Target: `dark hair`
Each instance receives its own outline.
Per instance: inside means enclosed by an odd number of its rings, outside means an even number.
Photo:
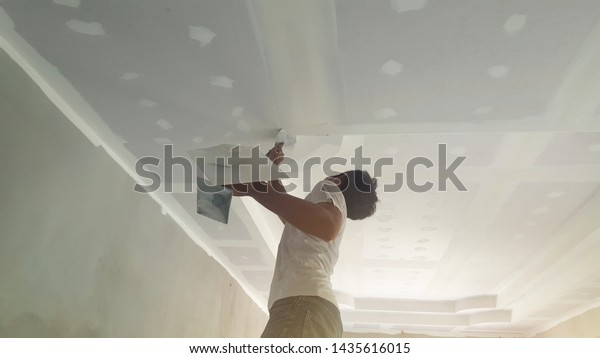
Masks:
[[[374,214],[378,200],[376,191],[377,185],[377,180],[371,177],[368,172],[361,170],[351,170],[335,176],[341,179],[340,187],[345,199],[347,210],[347,217],[352,220],[362,220]]]

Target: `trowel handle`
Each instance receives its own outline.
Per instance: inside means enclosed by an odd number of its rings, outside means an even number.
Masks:
[[[282,149],[284,144],[285,143],[281,142],[279,143],[275,143],[274,147],[269,150],[266,155],[274,164],[278,165],[283,159],[284,154]]]

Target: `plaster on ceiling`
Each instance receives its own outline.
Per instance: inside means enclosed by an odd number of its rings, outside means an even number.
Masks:
[[[529,336],[600,304],[600,273],[596,262],[600,251],[600,231],[597,218],[600,208],[600,5],[594,0],[558,1],[394,1],[176,1],[0,0],[0,47],[10,55],[94,144],[101,145],[134,179],[144,182],[134,171],[136,158],[162,155],[162,144],[173,144],[175,155],[184,156],[189,149],[225,142],[270,145],[276,129],[283,127],[299,137],[296,145],[286,151],[300,162],[311,156],[350,158],[359,145],[370,158],[393,158],[394,165],[381,168],[380,185],[391,185],[413,157],[426,157],[438,162],[438,143],[447,144],[447,162],[466,155],[466,159],[456,172],[468,191],[458,191],[451,183],[447,191],[439,191],[436,170],[416,170],[416,183],[435,182],[435,190],[419,194],[406,187],[380,194],[381,202],[374,218],[348,224],[333,282],[339,299],[345,330],[396,333],[400,331],[453,336]],[[248,294],[264,309],[281,227],[276,218],[248,199],[234,200],[230,224],[222,225],[196,215],[194,194],[149,193],[195,242],[216,258],[243,286]],[[317,166],[308,175],[314,182],[324,174]],[[303,181],[291,179],[299,187],[292,193],[303,196]],[[176,171],[176,181],[183,182],[182,174]]]

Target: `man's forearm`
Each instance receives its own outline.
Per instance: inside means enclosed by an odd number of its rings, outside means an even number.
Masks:
[[[271,181],[272,187],[278,192],[286,194],[287,192],[284,186],[280,180],[273,180],[275,181]],[[282,223],[285,225],[287,221],[281,216],[278,216]]]
[[[270,188],[269,192],[261,191],[253,191],[250,196],[266,208],[297,228],[306,233],[320,238],[327,241],[335,239],[339,228],[336,217],[328,210],[319,205],[310,202],[293,196],[286,193],[278,192]]]

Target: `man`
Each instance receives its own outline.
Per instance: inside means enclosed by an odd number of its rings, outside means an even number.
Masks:
[[[234,195],[247,195],[280,217],[285,226],[278,249],[275,270],[271,286],[268,304],[270,317],[261,337],[265,338],[286,337],[341,337],[343,330],[340,314],[330,280],[338,255],[346,219],[359,220],[370,216],[375,212],[377,197],[375,190],[378,183],[366,171],[353,170],[327,178],[318,183],[304,200],[287,194],[280,182],[256,183],[249,185],[233,185]],[[280,145],[276,145],[267,155],[276,165],[283,161],[283,152]]]

